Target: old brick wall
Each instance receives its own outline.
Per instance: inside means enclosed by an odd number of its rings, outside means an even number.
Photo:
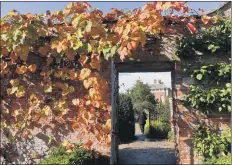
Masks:
[[[176,83],[175,87],[175,101],[176,107],[174,110],[174,115],[173,119],[176,137],[176,142],[177,164],[201,164],[202,162],[201,157],[195,157],[193,153],[193,146],[191,138],[193,134],[193,130],[198,124],[202,123],[214,128],[219,131],[222,131],[226,126],[230,125],[231,119],[230,115],[211,115],[207,116],[205,115],[201,115],[196,109],[192,109],[185,107],[181,104],[181,99],[183,95],[187,93],[189,85],[196,83],[190,78],[190,75],[186,75],[183,71],[184,65],[180,63],[177,63],[175,73],[176,71],[175,78]],[[218,56],[213,56],[215,57],[210,56],[202,59],[201,63],[213,63],[220,62],[224,61],[228,63],[230,62],[228,57],[222,55]],[[194,63],[194,61],[187,61],[190,63]]]

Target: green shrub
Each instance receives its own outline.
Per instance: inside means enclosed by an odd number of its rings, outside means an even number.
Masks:
[[[74,150],[68,153],[65,147],[60,147],[52,150],[49,154],[48,158],[45,158],[47,159],[41,161],[39,164],[62,164],[79,165],[92,165],[94,160],[93,159],[93,155],[91,151],[88,151],[82,148],[79,148]]]
[[[135,125],[134,112],[132,103],[131,99],[128,95],[124,94],[120,94],[119,97],[119,103],[118,120],[118,132],[119,138],[121,142],[126,142],[134,139],[135,137]]]
[[[171,130],[170,125],[168,122],[160,121],[153,121],[155,120],[151,121],[150,126],[150,131],[149,128],[149,124],[150,123],[146,122],[145,129],[145,136],[147,136],[149,138],[167,139],[168,137],[168,132]]]
[[[171,129],[168,133],[168,139],[173,142],[174,142],[174,133]]]
[[[205,161],[204,164],[211,164],[209,165],[214,164],[219,164],[228,165],[226,164],[230,165],[231,163],[231,154],[229,154],[225,156],[220,156],[219,158],[213,157]]]

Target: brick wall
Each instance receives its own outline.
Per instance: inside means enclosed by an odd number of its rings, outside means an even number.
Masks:
[[[181,64],[177,64],[176,69],[176,73],[175,77],[176,85],[174,90],[175,92],[175,101],[176,107],[173,111],[174,121],[173,120],[174,125],[176,147],[177,163],[180,164],[201,164],[203,160],[199,157],[195,157],[193,153],[193,146],[191,138],[193,134],[193,129],[198,125],[202,123],[204,123],[209,126],[213,127],[218,130],[223,130],[226,126],[230,125],[231,119],[231,117],[227,115],[209,115],[211,116],[202,115],[195,109],[191,109],[183,106],[180,101],[182,96],[187,93],[189,86],[189,85],[194,84],[194,80],[193,82],[189,75],[185,75],[182,71],[183,66]],[[217,59],[208,57],[207,59],[203,59],[205,63],[206,62],[213,62],[221,61],[223,60],[228,62],[228,58],[223,58],[221,55],[221,57]]]

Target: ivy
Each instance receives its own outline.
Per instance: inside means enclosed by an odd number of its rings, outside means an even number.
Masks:
[[[205,161],[206,161],[213,158],[218,158],[225,155],[230,154],[231,148],[230,140],[231,142],[231,136],[230,127],[229,127],[221,134],[215,132],[210,129],[209,127],[200,125],[195,131],[195,132],[193,136],[194,154],[199,156],[203,156],[204,160]]]

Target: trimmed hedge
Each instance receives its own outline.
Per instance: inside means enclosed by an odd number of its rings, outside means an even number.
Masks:
[[[131,98],[128,95],[124,94],[120,94],[119,97],[119,102],[118,119],[118,132],[119,140],[122,142],[127,142],[134,139],[135,137],[135,125],[134,112]]]

